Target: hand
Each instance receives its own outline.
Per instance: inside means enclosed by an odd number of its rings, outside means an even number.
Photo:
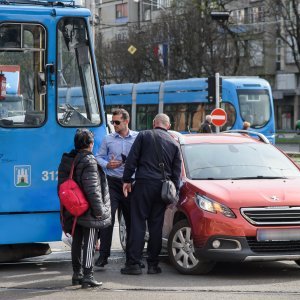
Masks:
[[[113,154],[111,159],[106,166],[109,169],[114,169],[120,167],[122,165],[122,161],[118,160],[115,160],[115,159]]]
[[[123,183],[123,193],[125,197],[127,197],[129,192],[131,192],[131,186],[132,188],[131,183]]]

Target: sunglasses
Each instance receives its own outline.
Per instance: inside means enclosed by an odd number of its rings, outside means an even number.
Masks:
[[[114,125],[112,124],[120,125],[121,123],[122,122],[117,120],[115,121],[114,120],[110,121],[111,124]]]

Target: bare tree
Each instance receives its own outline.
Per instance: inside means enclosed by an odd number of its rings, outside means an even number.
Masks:
[[[299,0],[274,0],[270,2],[269,9],[270,14],[274,16],[276,22],[277,28],[277,34],[284,43],[289,49],[293,58],[295,65],[300,73],[300,14],[300,5]]]
[[[227,22],[220,22],[212,20],[210,13],[215,9],[224,10],[226,6],[235,1],[225,0],[216,1],[206,0],[187,0],[182,2],[173,0],[173,6],[169,9],[161,12],[160,16],[152,23],[142,23],[138,26],[133,25],[128,27],[128,37],[122,41],[113,40],[109,45],[101,44],[100,38],[97,47],[97,57],[100,75],[108,82],[134,82],[209,76],[219,71],[222,75],[237,75],[241,70],[240,52],[245,50],[240,48],[243,43],[239,34],[231,29],[231,24]],[[157,48],[160,44],[166,51],[163,58],[158,54]],[[137,49],[134,54],[130,54],[127,50],[132,45]]]

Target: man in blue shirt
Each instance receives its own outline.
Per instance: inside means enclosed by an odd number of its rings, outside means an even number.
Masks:
[[[108,258],[110,254],[112,239],[113,229],[115,221],[115,215],[118,208],[122,211],[126,225],[127,239],[128,241],[130,224],[130,200],[124,197],[122,186],[122,180],[126,158],[136,137],[138,132],[130,130],[128,126],[130,119],[128,112],[123,109],[115,109],[112,114],[112,120],[111,122],[114,127],[115,132],[105,137],[97,154],[96,158],[101,167],[106,171],[109,188],[111,203],[111,207],[112,221],[110,226],[100,230],[100,255],[95,265],[99,267],[104,267],[108,262]]]

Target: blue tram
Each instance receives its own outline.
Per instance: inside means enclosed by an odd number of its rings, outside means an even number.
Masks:
[[[107,112],[111,112],[115,107],[122,107],[131,112],[131,128],[138,130],[152,128],[152,121],[154,116],[158,113],[164,112],[170,116],[172,129],[181,132],[198,132],[201,124],[205,120],[205,115],[210,114],[216,105],[208,99],[208,82],[207,78],[189,78],[191,79],[173,80],[162,82],[150,82],[115,84],[105,85],[104,89],[107,108]],[[227,115],[227,121],[221,130],[236,129],[241,129],[244,121],[250,122],[252,130],[262,133],[274,144],[275,138],[275,129],[274,110],[272,92],[269,83],[264,79],[257,77],[248,77],[222,77],[221,95],[222,95],[220,107],[226,111]]]
[[[90,11],[84,8],[77,7],[73,1],[50,1],[13,0],[0,3],[0,176],[0,262],[32,255],[35,251],[27,247],[33,243],[61,240],[60,209],[57,193],[57,169],[62,153],[70,150],[73,146],[73,138],[77,128],[88,127],[95,133],[95,152],[106,132],[106,124],[94,54],[91,34],[89,23]],[[13,249],[18,249],[16,256],[11,255]]]

